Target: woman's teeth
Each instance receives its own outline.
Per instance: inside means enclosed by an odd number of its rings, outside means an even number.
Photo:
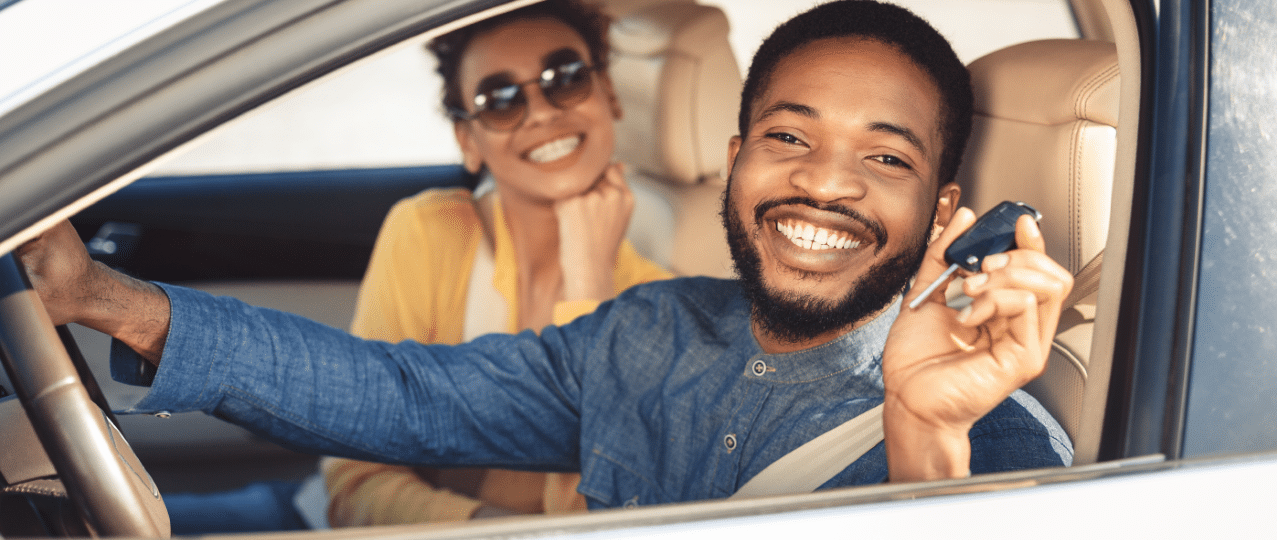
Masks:
[[[548,142],[530,151],[528,155],[530,160],[536,163],[548,163],[563,158],[577,148],[581,141],[581,136],[570,136]]]
[[[776,229],[796,245],[805,249],[823,250],[828,249],[853,249],[858,247],[861,242],[850,238],[844,233],[815,227],[811,224],[795,223],[787,224],[776,221]]]

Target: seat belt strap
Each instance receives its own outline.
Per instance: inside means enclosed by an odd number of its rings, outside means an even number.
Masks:
[[[1104,250],[1102,248],[1094,258],[1075,274],[1073,289],[1062,305],[1062,311],[1070,309],[1088,296],[1098,291]]]
[[[812,492],[846,468],[883,440],[882,414],[883,404],[879,405],[855,417],[795,449],[771,464],[741,487],[731,498],[740,498]]]

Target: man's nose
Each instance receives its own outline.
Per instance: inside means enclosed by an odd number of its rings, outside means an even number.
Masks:
[[[813,199],[824,202],[846,199],[858,200],[865,196],[867,187],[864,167],[852,153],[834,148],[827,148],[813,151],[790,176],[790,183],[804,192]]]

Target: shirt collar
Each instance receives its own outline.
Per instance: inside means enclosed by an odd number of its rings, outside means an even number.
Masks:
[[[899,296],[884,312],[860,327],[819,346],[787,353],[769,354],[760,351],[749,359],[744,367],[744,375],[749,378],[775,383],[798,383],[809,382],[836,375],[874,372],[880,377],[882,352],[891,326],[900,311],[901,301]]]

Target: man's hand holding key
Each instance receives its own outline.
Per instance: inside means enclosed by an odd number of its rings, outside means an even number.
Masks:
[[[952,277],[942,278],[950,264],[944,253],[976,220],[971,209],[959,209],[940,237],[929,246],[915,283],[942,281],[942,285],[923,297],[915,309],[902,309],[890,332],[882,357],[885,392],[884,426],[891,481],[921,480],[967,476],[970,456],[968,433],[972,425],[1024,384],[1040,374],[1045,367],[1061,307],[1072,286],[1072,275],[1045,254],[1045,244],[1035,219],[1028,214],[1019,217],[1015,229],[1015,249],[983,257],[981,272],[967,277],[962,289],[974,301],[960,312],[945,305],[943,287]],[[904,304],[910,304],[925,292],[914,288],[905,295]]]

